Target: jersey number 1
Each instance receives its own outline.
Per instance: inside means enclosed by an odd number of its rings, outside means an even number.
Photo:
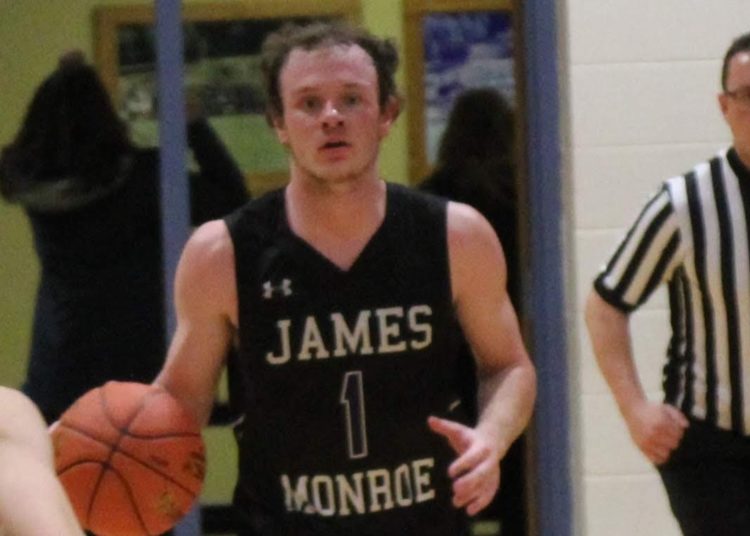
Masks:
[[[362,371],[349,371],[344,375],[342,388],[340,396],[340,403],[344,406],[345,412],[347,431],[347,440],[349,457],[353,459],[366,457],[368,453],[367,450],[367,441],[363,381],[363,376]]]

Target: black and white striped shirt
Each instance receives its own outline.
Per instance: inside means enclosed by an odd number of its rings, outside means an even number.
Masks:
[[[742,164],[733,148],[699,165],[685,175],[667,180],[646,206],[596,281],[595,288],[605,301],[625,312],[630,312],[642,304],[662,282],[668,285],[672,334],[664,374],[665,401],[680,408],[687,414],[724,429],[730,429],[742,434],[750,434],[750,259],[749,255],[750,173]]]

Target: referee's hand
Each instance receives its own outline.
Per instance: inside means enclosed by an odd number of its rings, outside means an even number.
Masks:
[[[626,416],[626,420],[631,436],[638,447],[651,462],[657,465],[665,463],[669,458],[672,452],[679,444],[684,434],[685,429],[689,426],[689,422],[682,412],[670,405],[656,402],[645,401],[631,410]]]

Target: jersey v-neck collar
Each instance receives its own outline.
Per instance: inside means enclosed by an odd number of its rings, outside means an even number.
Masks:
[[[280,198],[280,227],[283,232],[306,258],[327,272],[342,275],[352,274],[358,270],[358,266],[368,263],[370,258],[383,254],[379,250],[389,227],[394,216],[394,198],[391,185],[386,182],[385,214],[382,221],[348,269],[343,269],[309,242],[294,232],[289,224],[285,199],[284,190],[282,190]]]

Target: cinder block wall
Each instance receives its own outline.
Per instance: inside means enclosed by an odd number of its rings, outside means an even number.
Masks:
[[[717,103],[721,59],[732,38],[750,29],[750,3],[745,0],[634,2],[630,0],[567,0],[561,25],[564,81],[568,96],[562,105],[568,118],[563,128],[565,158],[570,164],[565,182],[568,193],[566,213],[573,228],[570,250],[574,296],[569,299],[576,311],[573,358],[577,365],[579,392],[575,394],[578,428],[574,433],[581,471],[578,493],[578,533],[590,536],[675,536],[681,533],[671,515],[659,477],[632,441],[595,363],[583,321],[583,304],[594,276],[648,198],[665,178],[680,174],[731,142]],[[668,333],[666,294],[662,291],[633,316],[634,346],[645,389],[652,398],[661,398],[661,373]]]

